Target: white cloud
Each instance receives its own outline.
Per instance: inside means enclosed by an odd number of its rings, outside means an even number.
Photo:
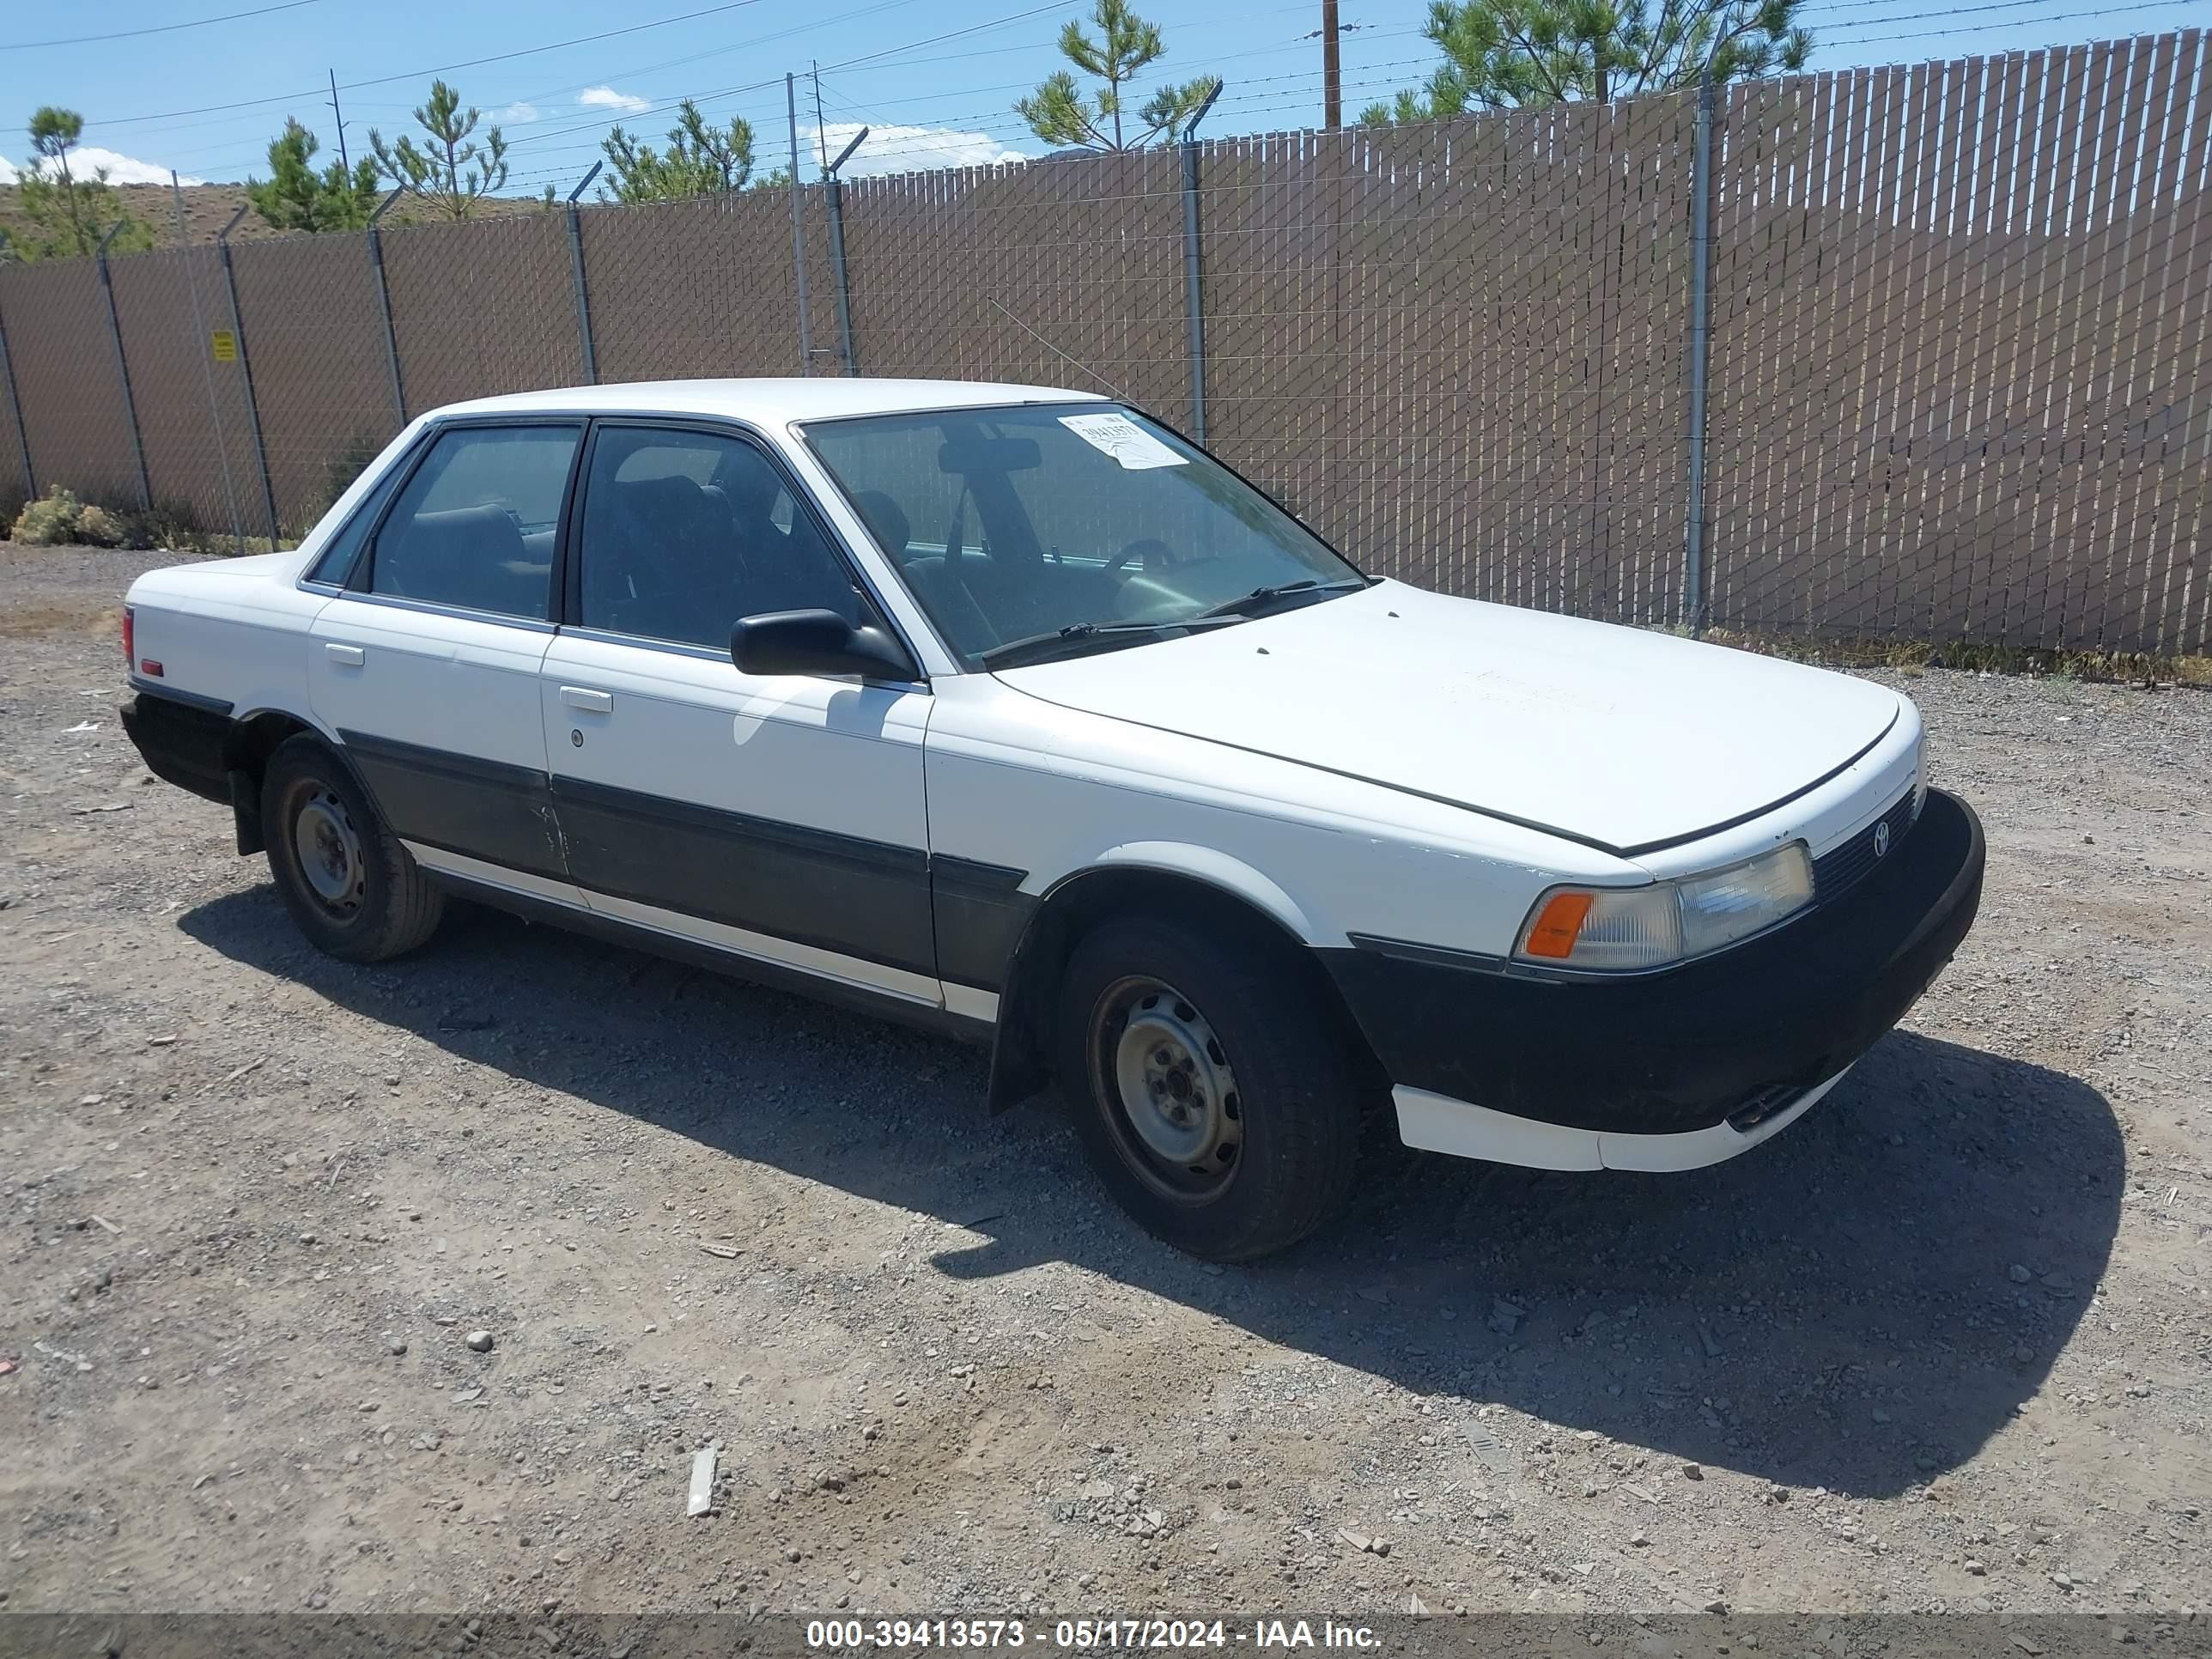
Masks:
[[[493,123],[500,125],[526,125],[540,119],[540,112],[535,105],[527,101],[519,101],[494,111],[491,117]]]
[[[95,146],[82,146],[70,151],[69,161],[71,175],[80,179],[90,179],[102,167],[107,171],[107,182],[115,185],[168,185],[170,179],[169,168]],[[0,158],[0,185],[17,182],[21,170],[5,160]],[[204,179],[190,175],[179,175],[181,185],[198,185],[208,182]],[[50,176],[58,171],[52,163],[41,163],[39,172]]]
[[[1030,158],[983,132],[920,126],[871,124],[869,138],[840,171],[843,177],[912,172],[942,167],[1024,162]],[[860,131],[860,123],[843,121],[806,131],[810,154],[818,165],[824,145],[830,160]],[[802,166],[802,175],[811,176],[811,170]]]
[[[577,102],[581,106],[608,109],[630,113],[636,113],[652,108],[653,100],[636,94],[619,92],[609,86],[602,85],[584,89],[578,96]]]

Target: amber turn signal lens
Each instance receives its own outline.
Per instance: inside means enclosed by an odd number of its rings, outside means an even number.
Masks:
[[[1528,930],[1523,948],[1525,955],[1557,960],[1565,960],[1571,955],[1577,938],[1594,902],[1594,894],[1565,890],[1553,894]]]

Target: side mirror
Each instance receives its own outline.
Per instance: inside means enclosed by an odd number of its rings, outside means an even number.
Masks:
[[[731,657],[740,672],[760,675],[858,676],[873,679],[917,680],[919,670],[896,640],[873,625],[856,627],[833,611],[818,608],[765,613],[741,618],[733,627],[731,638]]]

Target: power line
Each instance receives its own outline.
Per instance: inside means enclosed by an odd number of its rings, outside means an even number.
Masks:
[[[1938,29],[1858,39],[1841,43],[1853,47],[1881,43],[1983,33],[2022,24],[2035,25],[2137,14],[2144,11],[2172,9],[2176,0],[2148,0],[2148,3],[2037,17],[1987,22],[1951,29]],[[1938,18],[1954,14],[1935,13],[1927,15]]]
[[[100,43],[180,31],[264,15],[317,3],[319,0],[283,0],[283,3],[184,22],[79,37],[72,37],[0,46],[0,52],[13,52],[86,44]]]
[[[722,3],[679,15],[501,53],[343,84],[339,90],[351,90],[528,57],[684,22],[758,3],[760,0],[726,0]],[[290,101],[311,94],[290,93],[276,96],[154,115],[88,119],[87,125],[111,126],[172,118],[175,117],[259,106]],[[312,94],[319,94],[324,88],[316,88]]]
[[[665,112],[689,96],[693,101],[736,95],[774,85],[775,82],[762,82],[742,86],[684,94],[674,100],[659,100],[647,110],[627,112],[608,119],[582,122],[541,134],[533,132],[509,142],[510,149],[576,132],[616,125],[620,121]],[[845,68],[921,46],[1006,27],[1045,12],[1062,9],[1066,0],[1048,0],[1048,3],[961,29],[950,31],[822,68],[825,72]]]
[[[1893,24],[1917,22],[1994,11],[2015,10],[2045,4],[2048,0],[1991,0],[1987,3],[1948,8],[1940,11],[1905,12],[1825,26],[1822,32],[1845,32]]]

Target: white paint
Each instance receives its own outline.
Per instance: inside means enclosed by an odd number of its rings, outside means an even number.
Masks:
[[[793,969],[830,981],[927,1006],[943,1006],[938,980],[824,950],[606,895],[592,893],[586,895],[591,910],[669,937],[709,945],[732,956]]]
[[[1770,807],[1873,744],[1899,717],[1901,699],[1869,682],[1668,635],[1431,593],[1390,582],[1258,621],[1145,647],[1002,672],[1003,682],[1055,704],[1327,768],[1341,775],[1423,793],[1624,848],[1688,836]]]
[[[1847,1073],[1848,1068],[1814,1087],[1785,1110],[1741,1133],[1723,1122],[1693,1131],[1655,1134],[1620,1133],[1576,1128],[1513,1115],[1422,1090],[1401,1085],[1392,1090],[1402,1141],[1409,1146],[1508,1164],[1563,1170],[1618,1170],[1651,1172],[1680,1172],[1719,1163],[1749,1151],[1795,1122],[1827,1095]]]
[[[997,994],[945,981],[943,987],[944,1004],[948,1012],[986,1023],[996,1024],[1000,1000]]]

